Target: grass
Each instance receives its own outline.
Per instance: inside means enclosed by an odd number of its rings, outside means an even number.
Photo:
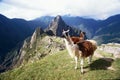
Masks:
[[[0,74],[0,80],[115,80],[120,79],[120,59],[118,59],[112,62],[105,61],[104,59],[94,58],[92,64],[91,62],[90,67],[86,62],[84,68],[86,72],[83,74],[80,73],[80,69],[79,67],[76,71],[74,68],[75,64],[73,59],[69,56],[66,50],[64,50],[57,53],[50,55],[46,56],[38,61],[36,61],[33,63],[28,63],[25,65],[20,67],[13,70],[8,71],[4,73]],[[115,71],[111,70],[109,70],[106,68],[111,66],[115,68]],[[80,68],[80,65],[79,66]]]
[[[108,57],[112,58],[114,56],[112,55],[114,54],[110,53],[100,50],[95,51],[104,57]]]

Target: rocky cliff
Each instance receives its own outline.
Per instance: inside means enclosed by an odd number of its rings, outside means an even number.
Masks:
[[[47,55],[52,54],[65,49],[65,47],[63,43],[63,40],[60,38],[53,36],[54,37],[50,36],[47,36],[42,29],[38,28],[34,31],[33,35],[25,40],[24,41],[23,43],[19,43],[21,44],[15,48],[9,53],[8,54],[5,58],[4,62],[3,63],[0,67],[0,71],[2,72],[6,70],[12,69],[19,66],[23,65],[29,62],[32,62],[37,61],[43,57]]]

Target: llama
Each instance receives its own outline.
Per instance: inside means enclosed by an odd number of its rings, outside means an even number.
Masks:
[[[96,41],[92,40],[83,40],[79,42],[78,41],[75,45],[71,38],[69,34],[69,30],[65,31],[63,29],[63,33],[61,34],[63,34],[65,38],[64,39],[66,46],[67,49],[69,54],[70,54],[71,57],[75,59],[75,64],[76,62],[75,67],[76,70],[77,68],[78,59],[81,58],[80,65],[81,63],[81,73],[84,73],[83,67],[84,65],[84,60],[87,56],[88,57],[89,65],[90,63],[95,50],[97,49],[97,45]]]
[[[83,40],[84,40],[85,34],[85,32],[81,32],[79,37],[70,37],[71,39],[74,43],[75,45],[78,41],[79,42]]]

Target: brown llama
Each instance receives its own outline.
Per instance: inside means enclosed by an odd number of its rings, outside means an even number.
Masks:
[[[88,57],[89,63],[90,65],[91,60],[95,50],[97,49],[97,45],[96,41],[92,40],[83,40],[81,43],[81,41],[76,43],[75,45],[71,38],[69,34],[69,30],[65,31],[63,29],[63,33],[61,34],[63,34],[65,38],[64,39],[66,46],[67,49],[69,54],[70,54],[71,57],[75,59],[75,64],[76,62],[75,69],[77,69],[77,67],[78,59],[81,58],[80,65],[81,63],[81,73],[84,73],[83,67],[84,65],[84,60],[87,56]]]
[[[85,32],[81,32],[79,37],[70,37],[71,39],[74,43],[75,44],[78,42],[83,41],[85,36]]]

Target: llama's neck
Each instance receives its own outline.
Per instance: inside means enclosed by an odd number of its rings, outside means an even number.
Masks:
[[[74,44],[74,43],[69,35],[67,38],[66,38],[69,44],[73,46]]]
[[[70,56],[73,58],[74,56],[72,48],[73,48],[73,43],[71,42],[68,41],[70,40],[64,39],[66,47]]]

